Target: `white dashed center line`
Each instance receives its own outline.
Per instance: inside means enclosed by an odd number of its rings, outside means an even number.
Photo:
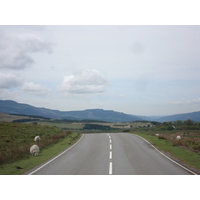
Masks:
[[[112,175],[113,171],[112,173],[113,169],[112,156],[112,143],[111,136],[108,134],[107,134],[109,138],[110,144],[110,149],[109,160],[110,158],[109,167],[109,175]]]
[[[110,159],[112,159],[112,151],[110,151]]]
[[[112,175],[112,162],[110,162],[109,167],[109,175]]]

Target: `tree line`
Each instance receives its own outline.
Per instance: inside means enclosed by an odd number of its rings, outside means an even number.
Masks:
[[[96,124],[85,124],[84,128],[82,129],[93,130],[109,130],[114,129],[109,126],[102,125]]]
[[[152,124],[156,125],[150,130],[154,129],[161,130],[175,130],[173,129],[180,130],[199,130],[200,128],[200,122],[195,122],[190,119],[188,119],[184,121],[180,120],[173,121],[160,123],[161,122],[154,122],[156,123],[152,122]]]

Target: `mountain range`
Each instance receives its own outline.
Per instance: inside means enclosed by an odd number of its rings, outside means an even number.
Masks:
[[[180,120],[184,121],[188,119],[190,119],[196,122],[200,120],[200,112],[197,112],[181,114],[165,116],[150,116],[152,117],[126,114],[121,112],[117,112],[112,110],[94,109],[89,109],[81,111],[65,111],[53,110],[45,108],[40,108],[36,107],[26,104],[18,103],[14,101],[10,100],[0,100],[0,112],[4,113],[13,114],[35,115],[54,119],[73,119],[77,120],[88,119],[103,121],[112,122],[120,122],[141,121],[154,121],[163,122]]]
[[[39,108],[26,104],[17,103],[17,102],[10,100],[0,100],[0,112],[4,113],[13,114],[14,114],[35,115],[54,119],[72,119],[76,120],[89,119],[102,121],[115,122],[140,121],[144,119],[134,115],[128,115],[120,112],[116,112],[111,110],[95,109],[89,109],[81,111],[64,111],[54,110],[43,108]]]

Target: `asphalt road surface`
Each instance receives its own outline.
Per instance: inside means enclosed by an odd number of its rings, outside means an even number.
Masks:
[[[98,133],[100,134],[94,133],[96,134],[84,134],[83,136],[76,145],[66,151],[66,152],[50,161],[48,163],[44,163],[28,172],[26,174],[39,175],[191,175],[191,173],[184,169],[179,166],[162,155],[157,151],[149,144],[137,136],[133,134],[125,133]]]

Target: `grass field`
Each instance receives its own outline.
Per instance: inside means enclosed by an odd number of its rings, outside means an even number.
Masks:
[[[110,126],[111,128],[118,129],[129,129],[139,127],[150,127],[153,125],[149,122],[145,122],[147,123],[141,122],[132,122],[116,123],[92,122],[80,122],[66,123],[64,122],[60,123],[52,121],[38,121],[37,123],[41,125],[51,126],[55,126],[61,129],[72,130],[82,130],[85,124],[96,124],[106,126]]]
[[[28,124],[18,123],[0,122],[0,164],[8,163],[19,159],[27,156],[31,153],[29,152],[31,145],[37,144],[42,149],[51,144],[56,143],[59,139],[64,138],[67,134],[68,133],[64,132],[56,127],[50,127],[38,125],[34,125]],[[39,135],[41,139],[41,141],[37,142],[34,141],[35,136],[36,136]]]
[[[36,122],[41,125],[49,126],[53,127],[54,126],[58,127],[60,129],[72,130],[76,130],[83,129],[84,125],[83,123],[59,123],[55,122],[41,121]]]
[[[183,148],[187,149],[196,153],[200,155],[200,131],[198,130],[173,130],[171,131],[149,131],[144,134],[148,135],[152,135],[159,134],[158,138],[161,139],[171,142],[173,146],[179,146]],[[177,140],[176,137],[179,136],[181,137],[181,140]]]
[[[12,122],[13,120],[26,119],[30,119],[30,117],[22,116],[11,115],[9,114],[4,113],[0,113],[0,121],[5,122]]]
[[[28,170],[29,170],[38,165],[50,159],[58,154],[64,150],[68,147],[73,144],[79,139],[80,135],[81,134],[76,133],[72,133],[71,135],[63,139],[59,142],[53,145],[48,146],[48,148],[43,149],[39,154],[39,155],[35,157],[30,155],[26,158],[7,164],[1,165],[0,168],[0,175],[18,175],[22,174]],[[70,141],[70,145],[69,143]]]
[[[69,131],[64,131],[54,126],[50,127],[48,126],[44,126],[36,124],[36,125],[22,123],[0,122],[0,174],[5,174],[1,171],[11,167],[15,172],[16,168],[18,172],[22,171],[21,169],[25,170],[27,167],[22,166],[18,163],[27,159],[28,165],[33,166],[30,161],[34,161],[40,162],[40,159],[44,161],[46,159],[53,156],[54,152],[50,153],[52,151],[48,151],[47,155],[44,154],[45,150],[55,146],[55,154],[60,151],[60,147],[66,148],[68,146],[68,142],[73,142],[79,137],[80,133],[72,133]],[[35,144],[39,145],[40,151],[38,157],[33,157],[30,153],[30,147]],[[42,140],[35,143],[34,139],[38,134]],[[60,142],[63,142],[59,148],[55,145]]]

